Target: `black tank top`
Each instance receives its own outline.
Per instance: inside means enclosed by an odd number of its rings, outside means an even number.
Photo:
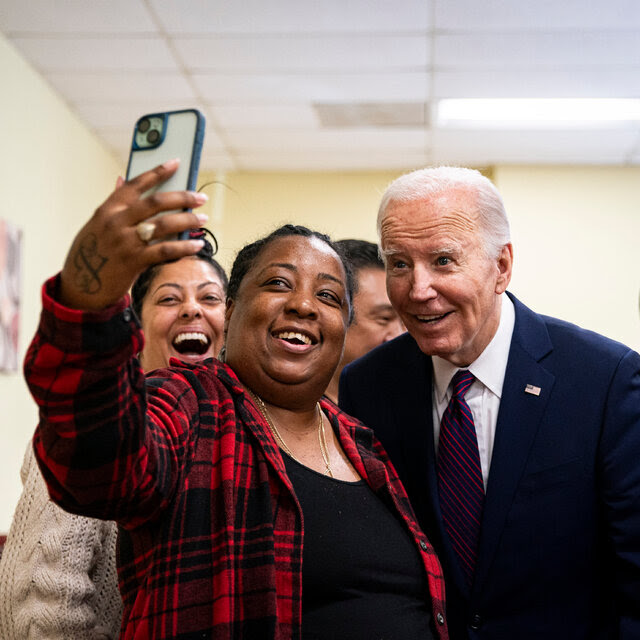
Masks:
[[[302,618],[302,640],[431,640],[435,637],[431,630],[431,607],[426,574],[418,551],[403,521],[370,488],[364,481],[347,482],[330,478],[300,464],[283,453],[286,468],[303,511],[304,522]]]

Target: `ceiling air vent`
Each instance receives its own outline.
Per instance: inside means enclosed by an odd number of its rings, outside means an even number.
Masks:
[[[325,128],[393,127],[423,127],[427,125],[426,110],[426,105],[422,103],[315,103],[314,107],[318,115],[321,125]]]

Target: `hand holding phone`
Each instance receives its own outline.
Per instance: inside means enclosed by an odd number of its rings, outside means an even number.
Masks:
[[[182,190],[156,194],[146,199],[142,196],[172,177],[178,166],[177,161],[167,161],[125,183],[119,180],[113,192],[96,209],[94,213],[77,233],[67,255],[60,277],[59,301],[68,307],[87,310],[100,310],[117,303],[129,289],[137,276],[151,265],[192,255],[202,248],[202,241],[196,238],[173,242],[154,241],[155,233],[148,239],[142,238],[140,228],[145,222],[169,211],[178,211],[151,225],[154,231],[160,226],[159,241],[164,235],[171,239],[189,227],[198,228],[206,221],[207,216],[191,211],[207,202],[206,194]]]

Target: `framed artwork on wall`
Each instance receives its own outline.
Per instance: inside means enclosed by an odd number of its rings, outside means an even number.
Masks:
[[[20,311],[21,268],[22,232],[20,228],[0,218],[0,372],[15,372],[18,368],[18,342]]]

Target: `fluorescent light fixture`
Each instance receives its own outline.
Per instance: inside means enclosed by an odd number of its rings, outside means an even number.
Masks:
[[[538,129],[561,128],[617,128],[640,123],[640,99],[443,99],[438,102],[436,120],[438,126],[452,128]]]

